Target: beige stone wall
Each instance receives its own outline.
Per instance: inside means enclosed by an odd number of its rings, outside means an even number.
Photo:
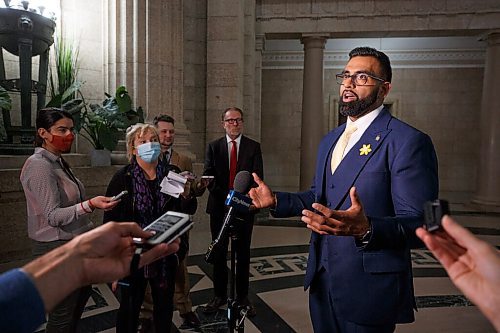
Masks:
[[[432,69],[399,69],[394,71],[393,90],[388,98],[399,98],[400,118],[408,123],[430,135],[434,143],[439,161],[439,169],[440,189],[443,196],[454,198],[459,202],[469,201],[476,185],[476,175],[478,152],[481,104],[483,77],[483,68],[434,68]]]
[[[261,142],[263,154],[265,180],[276,190],[296,191],[299,185],[300,163],[300,158],[302,99],[302,70],[264,70],[262,74],[262,105]]]
[[[206,27],[206,13],[207,7],[206,0],[183,0],[184,11],[184,69],[183,73],[184,77],[184,119],[186,126],[190,132],[189,140],[191,143],[191,152],[196,155],[197,161],[203,162],[205,151],[206,110],[205,106],[206,98],[206,38],[207,34]]]
[[[100,0],[89,0],[84,2],[73,0],[61,1],[61,19],[58,23],[58,31],[64,37],[75,42],[79,49],[79,77],[84,83],[82,90],[86,100],[93,103],[100,102],[105,98],[104,94],[103,67],[103,24],[102,20],[103,10],[103,2]]]
[[[403,68],[393,70],[393,88],[387,99],[396,108],[395,112],[400,119],[430,135],[434,143],[438,156],[441,194],[460,203],[470,199],[475,187],[479,137],[479,121],[483,68]],[[263,71],[262,90],[262,143],[267,183],[278,190],[297,190],[299,177],[302,76],[302,70],[285,70],[267,69]],[[327,69],[325,73],[324,91],[325,95],[325,134],[329,123],[328,114],[330,100],[334,100],[338,94],[338,87],[334,79],[335,69]]]

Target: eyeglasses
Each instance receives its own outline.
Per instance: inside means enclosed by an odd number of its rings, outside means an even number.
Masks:
[[[351,75],[350,75],[346,73],[336,74],[336,78],[337,84],[341,85],[345,84],[344,83],[347,79],[351,79],[353,84],[357,86],[372,86],[375,84],[367,84],[369,78],[382,82],[387,82],[384,79],[371,75],[367,73],[359,72],[361,73],[355,73]]]
[[[240,124],[244,121],[243,120],[242,118],[238,118],[232,119],[232,118],[230,119],[224,119],[224,122],[234,125],[236,124]]]

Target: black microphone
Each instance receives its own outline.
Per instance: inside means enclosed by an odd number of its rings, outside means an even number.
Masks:
[[[234,180],[234,189],[229,192],[225,203],[229,208],[228,212],[226,213],[222,227],[217,237],[209,246],[205,256],[205,261],[208,263],[213,263],[214,256],[213,253],[219,242],[227,237],[228,230],[231,225],[237,211],[238,212],[248,212],[251,204],[252,200],[245,195],[249,190],[253,180],[251,174],[247,171],[244,170],[237,173]]]

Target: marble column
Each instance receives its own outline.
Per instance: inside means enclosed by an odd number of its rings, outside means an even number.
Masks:
[[[254,82],[255,86],[254,103],[254,107],[255,117],[257,125],[255,129],[255,136],[260,142],[261,138],[261,133],[262,125],[261,127],[262,111],[262,55],[265,48],[265,34],[257,34],[255,40],[255,65]]]
[[[500,209],[500,177],[499,173],[500,169],[500,97],[499,93],[500,83],[498,79],[500,76],[500,30],[489,33],[485,38],[487,42],[487,47],[482,94],[480,130],[480,149],[478,161],[477,180],[477,184],[476,191],[473,198],[473,203],[497,209]]]
[[[323,57],[325,45],[327,37],[323,35],[303,35],[301,41],[304,46],[303,92],[302,103],[301,145],[300,170],[300,190],[304,190],[309,188],[312,182],[315,168],[317,148],[323,135],[323,125],[324,119],[323,104]]]
[[[244,66],[245,54],[245,1],[221,0],[207,2],[207,52],[206,63],[207,69],[206,92],[206,143],[221,136],[224,132],[221,122],[221,112],[229,106],[243,107],[244,97],[244,76],[245,70]]]
[[[174,117],[176,121],[176,149],[188,153],[190,148],[189,131],[184,120],[184,79],[183,4],[182,0],[172,0],[166,1],[156,0],[147,2],[136,0],[109,0],[106,7],[106,32],[105,69],[106,91],[113,95],[117,87],[125,85],[132,98],[135,107],[142,106],[145,113],[145,121],[151,121],[157,114],[168,114]]]

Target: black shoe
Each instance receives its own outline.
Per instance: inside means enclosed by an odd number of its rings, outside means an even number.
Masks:
[[[250,318],[255,317],[256,315],[256,310],[252,303],[250,302],[248,298],[246,298],[242,301],[238,301],[238,304],[243,307],[246,307],[247,311],[246,316]]]
[[[191,311],[184,314],[180,314],[181,318],[183,318],[184,319],[183,326],[186,326],[192,328],[198,328],[201,324],[200,320],[199,319],[194,312]]]
[[[215,296],[202,310],[203,310],[203,313],[209,314],[216,313],[220,307],[224,306],[227,302],[227,300],[228,299]]]
[[[147,333],[151,332],[152,326],[152,319],[150,318],[139,318],[138,333]]]

